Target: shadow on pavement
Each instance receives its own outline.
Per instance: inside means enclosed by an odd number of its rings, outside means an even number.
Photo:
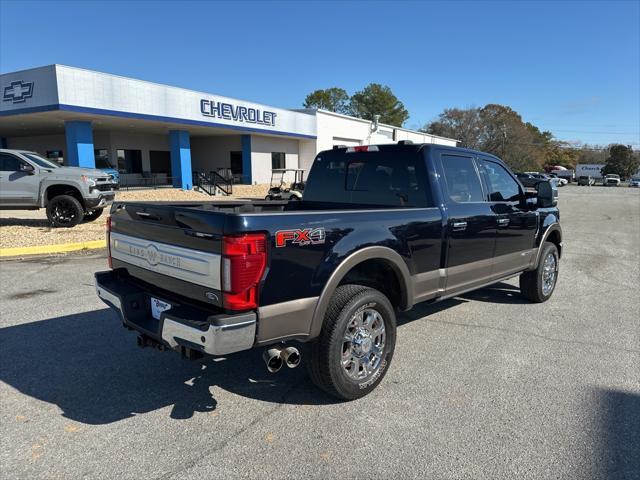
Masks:
[[[531,303],[520,294],[519,287],[502,282],[498,283],[482,289],[469,292],[461,296],[463,298],[474,301],[479,301],[492,303],[511,304],[526,304]]]
[[[110,308],[13,326],[0,329],[0,380],[27,395],[58,406],[65,417],[88,424],[105,424],[172,405],[171,417],[177,419],[189,418],[196,412],[206,412],[217,408],[209,388],[215,386],[242,396],[269,402],[295,404],[330,404],[338,401],[319,390],[308,380],[304,366],[293,370],[285,368],[275,375],[268,373],[261,358],[262,348],[238,353],[225,358],[190,361],[182,359],[176,353],[142,349],[136,346],[135,333],[123,329],[116,314]],[[399,326],[470,300],[456,298],[433,304],[420,304],[397,317]],[[499,297],[506,294],[488,288],[482,298]]]
[[[0,218],[0,226],[20,226],[27,227],[46,228],[50,229],[53,228],[50,222],[46,219],[15,218],[11,217],[12,218]]]
[[[262,351],[258,349],[235,354],[226,359],[192,361],[181,359],[177,353],[142,349],[136,346],[135,333],[122,328],[116,314],[106,309],[71,315],[0,329],[0,380],[24,394],[58,406],[65,417],[88,424],[105,424],[173,405],[171,417],[177,419],[189,418],[196,412],[204,412],[216,409],[216,402],[208,388],[215,386],[243,396],[276,403],[319,404],[336,403],[334,399],[316,389],[307,378],[303,367],[293,370],[286,368],[276,375],[268,374],[261,358]]]
[[[597,389],[597,404],[599,412],[598,422],[600,427],[600,450],[597,454],[599,466],[603,471],[605,478],[616,480],[623,480],[640,479],[640,394],[621,391],[617,390]]]

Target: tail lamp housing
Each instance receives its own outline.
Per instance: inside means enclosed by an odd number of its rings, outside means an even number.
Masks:
[[[259,284],[265,271],[267,263],[266,240],[266,233],[248,233],[239,235],[223,236],[222,276],[223,306],[230,310],[246,310],[258,307]]]

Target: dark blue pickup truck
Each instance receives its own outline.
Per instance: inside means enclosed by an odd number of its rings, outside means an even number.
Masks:
[[[270,371],[299,365],[303,351],[311,378],[321,388],[342,399],[357,399],[377,386],[391,363],[396,340],[396,310],[410,310],[417,302],[436,302],[518,275],[522,294],[533,302],[543,302],[553,295],[563,243],[554,185],[542,181],[535,192],[526,191],[502,161],[489,154],[460,148],[402,142],[398,144],[337,148],[319,153],[312,166],[302,202],[125,203],[115,201],[108,221],[109,271],[96,273],[97,294],[120,313],[124,326],[138,332],[139,345],[179,351],[188,358],[225,354],[265,346],[264,358]]]

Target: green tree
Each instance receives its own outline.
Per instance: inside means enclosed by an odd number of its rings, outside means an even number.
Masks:
[[[355,93],[351,98],[351,111],[353,115],[369,120],[374,120],[374,115],[380,115],[380,122],[396,126],[402,126],[409,117],[409,114],[401,101],[396,97],[388,86],[373,83],[368,85],[362,90]]]
[[[545,152],[546,158],[546,165],[561,166],[570,169],[574,169],[576,164],[578,163],[578,151],[568,143],[551,139],[549,142]]]
[[[455,139],[459,141],[462,147],[474,149],[480,149],[482,145],[483,130],[480,115],[480,109],[473,107],[465,109],[456,108],[446,109],[440,114],[436,120],[424,126],[421,130],[427,133]]]
[[[350,114],[349,96],[344,89],[336,87],[316,90],[315,91],[307,95],[303,104],[305,108],[323,109],[342,114]]]
[[[640,158],[634,154],[632,147],[618,144],[610,145],[609,152],[609,156],[606,161],[605,167],[603,167],[602,172],[603,175],[610,174],[617,174],[624,179],[632,177],[637,172],[640,167]]]

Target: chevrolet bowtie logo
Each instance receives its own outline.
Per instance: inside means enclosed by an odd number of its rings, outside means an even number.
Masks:
[[[16,103],[24,103],[27,98],[31,98],[33,94],[34,82],[25,82],[21,81],[10,82],[12,83],[8,86],[4,87],[3,96],[3,101],[10,101],[15,104]]]

